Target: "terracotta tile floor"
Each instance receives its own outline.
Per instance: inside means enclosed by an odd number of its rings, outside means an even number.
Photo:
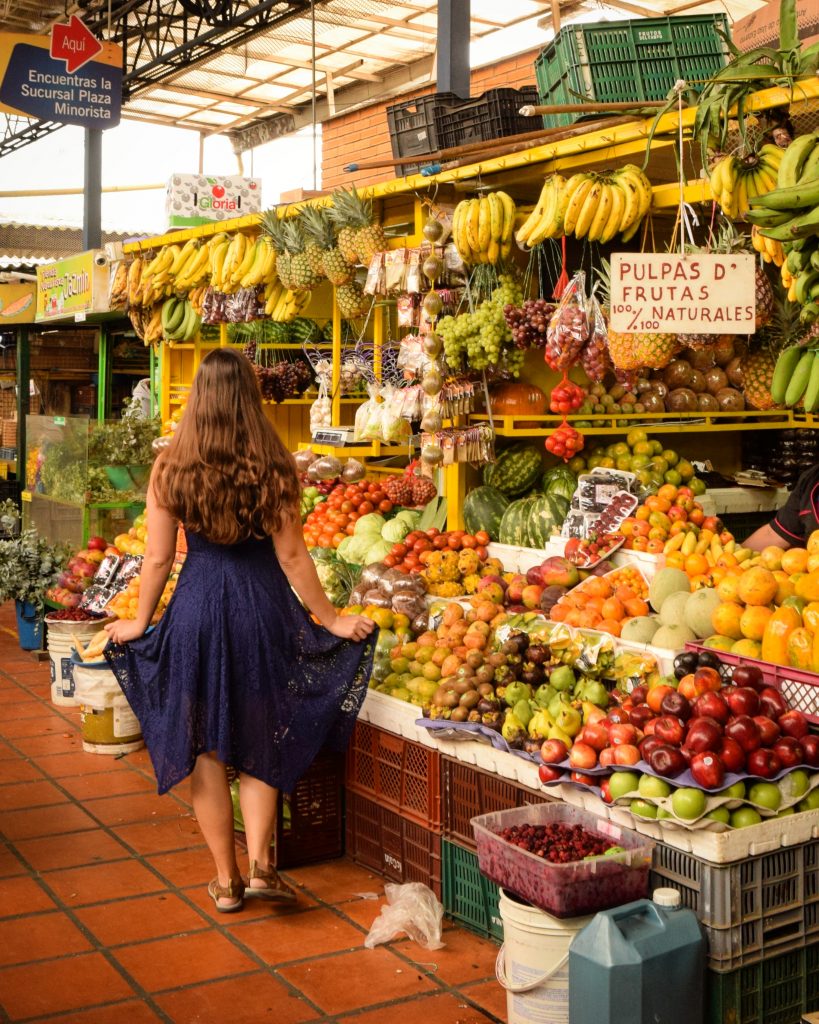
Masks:
[[[497,946],[448,924],[444,949],[431,953],[406,940],[366,951],[362,941],[381,904],[359,894],[382,893],[382,879],[344,859],[290,871],[286,877],[300,889],[296,907],[278,909],[255,902],[236,915],[218,915],[204,889],[213,869],[189,802],[189,786],[183,783],[174,794],[158,797],[145,751],[116,759],[82,752],[78,711],[50,704],[48,662],[37,662],[18,648],[12,609],[0,606],[0,1022],[79,1024],[308,1024],[315,1021],[369,1024],[481,1024],[505,1020],[505,996],[493,978]]]

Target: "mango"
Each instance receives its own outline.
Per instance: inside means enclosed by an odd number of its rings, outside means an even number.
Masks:
[[[761,652],[762,660],[781,665],[789,665],[789,638],[794,631],[802,627],[802,619],[797,608],[790,605],[784,605],[776,610],[767,621],[762,639]]]
[[[811,671],[813,656],[813,635],[804,627],[799,627],[791,631],[787,639],[787,647],[788,663],[791,667]]]
[[[796,581],[795,588],[795,592],[796,596],[801,597],[809,602],[819,600],[819,570],[815,570],[802,576]]]

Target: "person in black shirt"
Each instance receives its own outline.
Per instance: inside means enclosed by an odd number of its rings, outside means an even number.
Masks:
[[[805,547],[811,534],[819,528],[819,464],[805,471],[799,478],[785,505],[770,522],[756,531],[742,545],[758,552],[769,545],[785,549],[792,547]]]

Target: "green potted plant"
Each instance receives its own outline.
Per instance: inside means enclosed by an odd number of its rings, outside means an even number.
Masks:
[[[44,603],[45,592],[55,584],[68,555],[67,548],[62,544],[51,545],[33,529],[22,531],[19,537],[0,541],[0,602],[13,599],[16,604],[19,643],[23,650],[36,650],[42,647]]]
[[[102,467],[110,485],[117,491],[143,489],[147,482],[155,453],[151,445],[161,430],[158,419],[147,419],[143,416],[141,404],[138,400],[127,401],[121,420],[97,424],[93,427],[89,440],[88,457],[89,467]]]

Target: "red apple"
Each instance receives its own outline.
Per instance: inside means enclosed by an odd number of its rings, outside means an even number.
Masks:
[[[722,693],[708,692],[697,697],[694,703],[694,714],[698,717],[708,717],[724,725],[730,717],[730,710]]]
[[[568,749],[564,741],[557,739],[547,739],[541,746],[540,754],[543,761],[547,764],[559,764],[565,761],[568,756]]]
[[[692,713],[692,707],[687,698],[676,690],[673,690],[664,696],[660,706],[662,714],[673,716],[684,722],[690,718]]]
[[[646,702],[648,688],[644,685],[641,684],[634,687],[629,693],[629,697],[634,705],[642,704]]]
[[[570,781],[588,786],[596,786],[597,781],[594,777],[579,771],[572,771],[570,774]]]
[[[791,768],[805,763],[805,752],[801,741],[792,736],[782,736],[775,742],[771,748],[780,760],[783,768]]]
[[[684,745],[692,754],[707,751],[717,751],[722,739],[722,726],[715,720],[709,717],[698,717],[689,722]]]
[[[788,706],[779,691],[771,687],[766,687],[760,692],[759,696],[760,702],[759,713],[774,719],[777,719],[788,710]]]
[[[655,720],[653,735],[657,736],[664,744],[675,746],[679,746],[682,742],[684,734],[684,727],[680,719],[670,715],[665,715]]]
[[[602,751],[605,747],[609,746],[609,735],[608,731],[599,721],[598,723],[585,725],[582,731],[582,740],[579,741],[586,744],[591,747],[597,752]],[[591,767],[587,765],[580,765],[580,767]]]
[[[626,708],[616,707],[609,711],[606,717],[609,722],[618,724],[630,722],[630,716],[629,712]]]
[[[643,759],[647,762],[652,751],[663,745],[661,741],[655,736],[649,735],[639,742],[639,749]]]
[[[742,664],[734,667],[731,678],[734,685],[741,687],[750,687],[759,692],[766,687],[762,671],[758,666]]]
[[[819,768],[819,735],[809,733],[801,739],[805,759],[805,763],[812,768]]]
[[[609,778],[604,778],[600,785],[602,800],[607,803],[611,803],[612,799],[610,791],[610,782]]]
[[[759,696],[755,689],[748,687],[731,686],[726,695],[726,700],[734,716],[747,715],[752,717],[759,712]]]
[[[629,710],[629,721],[637,727],[645,729],[645,725],[654,718],[654,713],[650,707],[646,704],[640,704]]]
[[[725,727],[725,735],[735,740],[747,754],[758,749],[761,745],[761,734],[758,726],[750,716],[738,716],[730,721]]]
[[[102,537],[98,536],[92,536],[89,540],[86,546],[89,551],[94,550],[105,551],[108,542]]]
[[[773,778],[782,769],[782,764],[776,753],[772,749],[760,748],[749,753],[746,766],[748,774],[768,779]]]
[[[641,760],[641,756],[639,748],[632,744],[621,744],[612,748],[614,757],[614,763],[618,765],[635,765]]]
[[[723,736],[722,740],[716,751],[726,770],[733,772],[740,772],[744,769],[745,763],[745,752],[741,746],[732,738]]]
[[[570,768],[574,769],[587,770],[596,766],[598,762],[597,751],[589,744],[580,742],[580,743],[575,742],[572,747],[569,753]]]
[[[538,769],[539,778],[542,784],[546,784],[557,781],[563,777],[563,770],[555,768],[549,765],[541,764]]]
[[[717,671],[709,666],[701,666],[694,672],[694,685],[695,691],[698,695],[710,691],[717,691],[721,689],[722,683],[721,677]]]
[[[608,732],[610,743],[614,746],[625,744],[635,744],[637,740],[638,732],[637,728],[633,724],[619,723],[609,724]]]
[[[781,732],[779,725],[772,719],[763,715],[755,715],[753,719],[760,731],[761,740],[762,746],[771,747],[779,737]]]
[[[725,769],[718,755],[710,751],[696,753],[692,756],[689,767],[693,778],[697,785],[708,790],[720,789],[724,784]]]
[[[648,763],[654,773],[667,778],[672,778],[682,773],[687,767],[687,762],[679,749],[663,744],[652,750],[648,757]]]
[[[616,763],[615,758],[615,750],[619,748],[611,747],[607,747],[599,753],[598,763],[600,767],[610,767]]]
[[[795,709],[791,709],[780,715],[777,721],[783,735],[790,736],[800,739],[808,733],[809,729],[808,723],[803,713]]]

